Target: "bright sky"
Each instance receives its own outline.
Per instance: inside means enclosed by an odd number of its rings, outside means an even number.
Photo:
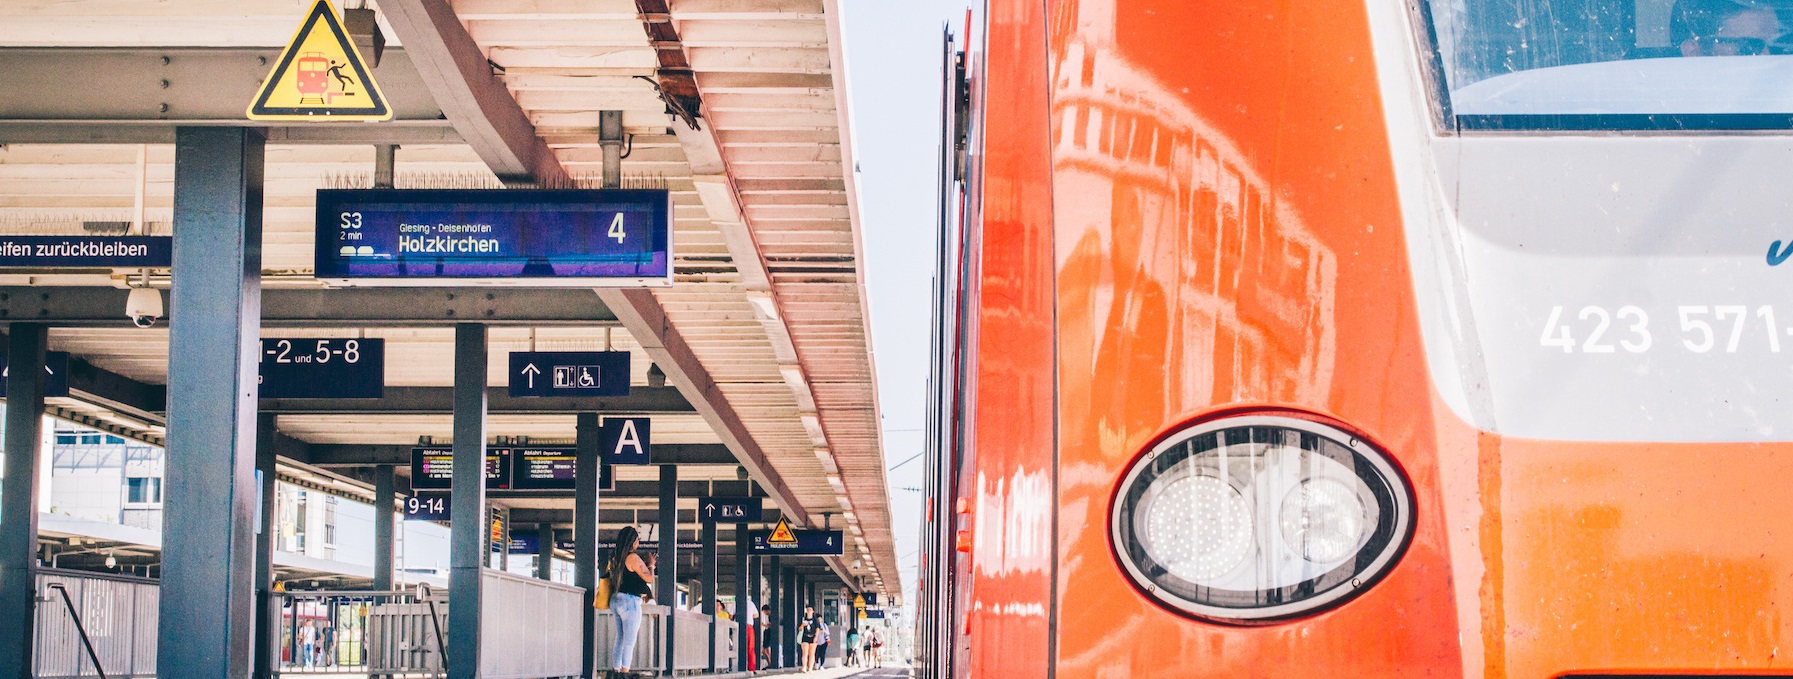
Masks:
[[[932,282],[937,224],[937,176],[943,29],[948,25],[961,34],[967,0],[843,0],[844,35],[853,120],[861,213],[887,466],[897,466],[889,475],[892,520],[907,605],[914,599],[919,526],[923,510],[923,460],[904,462],[923,451],[931,329]]]

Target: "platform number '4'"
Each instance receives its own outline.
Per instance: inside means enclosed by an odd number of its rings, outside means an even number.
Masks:
[[[608,237],[613,238],[620,244],[624,242],[625,237],[624,224],[624,215],[621,213],[617,213],[610,225],[607,233]]]

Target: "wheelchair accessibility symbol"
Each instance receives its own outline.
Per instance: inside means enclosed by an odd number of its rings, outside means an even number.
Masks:
[[[595,388],[599,386],[600,367],[595,365],[579,365],[575,366],[554,366],[553,383],[554,388]]]

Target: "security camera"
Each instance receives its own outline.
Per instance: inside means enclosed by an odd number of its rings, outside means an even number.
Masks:
[[[159,291],[152,288],[132,288],[127,299],[125,315],[139,328],[150,328],[164,314],[163,300]]]

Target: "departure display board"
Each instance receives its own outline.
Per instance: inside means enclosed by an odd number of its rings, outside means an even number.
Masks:
[[[417,489],[444,490],[452,489],[453,464],[453,449],[446,447],[414,448],[412,454],[412,488]],[[512,451],[507,448],[486,448],[486,489],[491,490],[509,490],[512,485],[510,456]]]
[[[341,285],[465,285],[470,278],[493,284],[581,287],[602,286],[663,286],[671,284],[670,193],[665,190],[627,189],[506,190],[403,189],[321,190],[317,192],[315,277]]]
[[[513,466],[512,480],[514,490],[574,490],[577,466],[574,448],[538,448],[520,447],[511,450],[510,456]]]

